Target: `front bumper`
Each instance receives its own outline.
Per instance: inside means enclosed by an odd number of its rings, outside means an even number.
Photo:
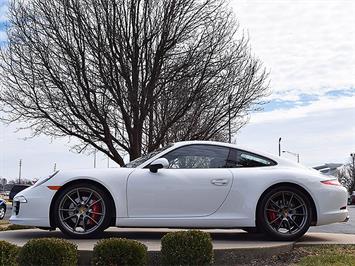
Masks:
[[[18,193],[15,198],[18,196],[22,196],[25,197],[27,202],[19,202],[14,199],[13,203],[12,214],[10,218],[10,222],[14,224],[31,226],[42,227],[50,227],[50,223],[49,214],[51,201],[54,195],[54,192],[50,190],[45,186],[40,186],[38,187],[30,187]]]

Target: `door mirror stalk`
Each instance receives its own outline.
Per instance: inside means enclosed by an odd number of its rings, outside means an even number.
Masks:
[[[153,173],[157,173],[158,171],[158,169],[168,168],[169,167],[169,163],[167,159],[165,158],[159,158],[152,162],[149,166],[150,171]]]

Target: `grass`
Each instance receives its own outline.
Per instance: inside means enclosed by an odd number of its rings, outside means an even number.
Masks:
[[[321,246],[297,247],[289,252],[265,258],[259,258],[246,260],[242,258],[236,265],[249,266],[287,266],[285,265],[294,266],[328,266],[332,265],[337,266],[355,266],[355,245],[323,245]]]
[[[9,221],[7,220],[0,220],[0,225],[5,225],[9,224]]]
[[[17,230],[28,229],[32,229],[35,227],[26,226],[11,224],[7,225],[9,226],[4,227],[0,227],[0,231],[4,231]]]
[[[312,247],[302,248],[308,251],[309,255],[302,257],[297,264],[301,266],[331,266],[329,265],[340,266],[355,265],[355,245],[325,245],[318,247]]]

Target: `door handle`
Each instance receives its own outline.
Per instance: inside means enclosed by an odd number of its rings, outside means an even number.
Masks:
[[[228,184],[230,182],[226,179],[212,179],[211,182],[213,185],[219,186],[223,186]]]

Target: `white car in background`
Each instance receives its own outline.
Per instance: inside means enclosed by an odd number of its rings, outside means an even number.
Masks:
[[[294,240],[300,237],[313,225],[323,225],[348,220],[347,199],[347,191],[333,178],[276,156],[225,143],[201,141],[189,141],[176,143],[137,159],[120,168],[59,171],[46,178],[42,178],[34,185],[17,194],[13,203],[13,211],[10,221],[15,224],[35,226],[45,228],[59,228],[63,233],[76,238],[94,237],[110,226],[125,227],[213,228],[242,228],[248,231],[260,231],[277,240]]]

